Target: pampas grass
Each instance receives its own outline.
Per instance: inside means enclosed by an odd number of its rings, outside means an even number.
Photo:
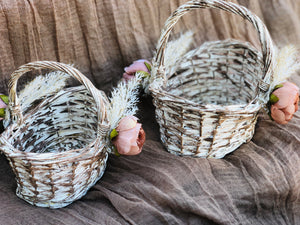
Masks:
[[[40,75],[38,76],[30,82],[25,85],[24,89],[20,91],[19,96],[21,106],[24,111],[32,105],[36,100],[41,99],[44,97],[51,95],[57,92],[66,86],[66,82],[68,78],[70,78],[71,77],[67,74],[63,72],[59,71],[55,71],[44,75]]]
[[[177,61],[186,53],[190,46],[193,40],[192,36],[193,36],[194,33],[192,31],[188,31],[183,34],[181,34],[179,38],[175,40],[173,40],[167,43],[167,46],[165,52],[165,57],[164,61],[165,67],[168,72],[168,74],[172,74],[173,72],[171,71]]]
[[[281,49],[278,53],[276,57],[276,65],[274,69],[273,76],[273,80],[271,86],[271,90],[273,90],[275,86],[284,82],[293,74],[298,70],[300,69],[300,63],[297,58],[298,57],[299,49],[292,45],[288,45]]]
[[[135,77],[130,80],[126,83],[126,82],[121,80],[116,88],[113,89],[111,98],[109,99],[110,101],[110,107],[108,111],[108,118],[111,124],[112,129],[116,128],[121,118],[122,118],[129,115],[135,115],[138,109],[137,107],[139,88],[141,86],[144,79],[143,74],[136,72]]]
[[[188,31],[182,34],[181,34],[179,38],[168,42],[166,47],[165,54],[164,62],[164,66],[166,70],[166,74],[170,74],[170,75],[174,73],[176,69],[176,63],[188,50],[190,46],[193,41],[193,37],[194,33],[192,31]],[[157,73],[157,70],[155,65],[153,68],[152,66],[151,76],[149,80],[148,81],[147,85],[143,84],[144,89],[145,93],[149,93],[149,85],[150,83],[154,83],[157,85],[161,85],[161,82],[162,84],[164,78],[158,78],[156,77]],[[152,64],[153,66],[155,62],[153,60]]]
[[[22,111],[25,111],[33,105],[35,101],[44,98],[57,92],[66,86],[67,79],[71,77],[67,74],[63,72],[59,71],[55,71],[44,75],[40,75],[36,77],[31,81],[26,84],[23,90],[21,90],[18,96],[20,100],[20,104],[22,108]],[[3,119],[3,124],[5,128],[9,125],[11,119],[9,110],[6,107],[6,113],[4,121]]]

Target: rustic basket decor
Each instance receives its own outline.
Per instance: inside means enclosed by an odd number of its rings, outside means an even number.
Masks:
[[[272,72],[274,65],[275,50],[268,31],[260,19],[246,8],[232,3],[219,0],[202,0],[200,1],[190,1],[178,8],[167,20],[159,40],[156,54],[153,60],[149,90],[153,97],[153,101],[156,108],[156,117],[160,127],[161,139],[169,152],[179,155],[188,155],[196,157],[221,158],[238,148],[242,144],[250,140],[253,136],[258,112],[263,105],[267,103],[270,92],[270,84],[272,80]],[[238,15],[251,22],[257,31],[260,39],[262,54],[249,44],[235,40],[228,40],[208,42],[197,48],[192,50],[179,59],[174,65],[166,66],[165,52],[170,33],[181,16],[193,9],[212,8],[224,10]]]
[[[108,154],[106,150],[106,142],[109,125],[107,118],[107,100],[104,93],[95,88],[89,80],[76,69],[71,66],[55,62],[40,61],[23,65],[12,74],[11,79],[9,96],[10,100],[9,109],[10,123],[0,138],[2,152],[6,155],[15,174],[17,182],[17,196],[34,205],[42,207],[58,208],[63,207],[82,197],[101,177],[105,169]],[[67,88],[61,90],[51,96],[47,96],[26,112],[22,112],[22,107],[16,91],[17,81],[23,74],[36,69],[45,69],[64,72],[79,81],[83,86]]]

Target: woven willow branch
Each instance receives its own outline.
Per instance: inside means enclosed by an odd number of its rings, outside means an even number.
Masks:
[[[157,49],[153,62],[149,89],[154,98],[153,102],[156,107],[156,117],[160,126],[161,140],[170,152],[179,155],[189,155],[197,157],[208,157],[221,158],[252,138],[254,131],[258,111],[269,100],[270,88],[275,62],[275,48],[269,33],[262,21],[247,9],[233,3],[220,0],[192,0],[181,6],[167,19],[158,42]],[[205,43],[200,47],[189,52],[176,62],[172,69],[164,67],[170,63],[165,63],[165,53],[168,40],[172,29],[182,16],[192,10],[210,8],[219,9],[236,14],[252,23],[258,33],[262,54],[249,44],[234,40],[229,40]],[[172,74],[166,74],[166,71],[176,71]]]
[[[107,115],[108,100],[104,93],[95,88],[91,82],[76,69],[68,65],[55,62],[44,61],[28,63],[16,70],[12,75],[9,94],[10,100],[10,111],[14,118],[0,137],[1,147],[2,152],[6,155],[16,176],[17,184],[17,196],[32,204],[43,207],[58,208],[63,207],[84,196],[88,190],[100,179],[104,172],[108,155],[107,150],[107,138],[110,127]],[[83,84],[83,86],[67,88],[42,100],[35,108],[23,115],[16,91],[17,81],[24,73],[37,69],[48,69],[61,71],[68,74]]]

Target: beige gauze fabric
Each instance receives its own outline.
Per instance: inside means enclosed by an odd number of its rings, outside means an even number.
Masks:
[[[137,156],[123,157],[110,156],[104,176],[83,198],[60,210],[53,210],[34,207],[15,196],[16,184],[13,173],[4,155],[0,155],[0,224],[46,224],[88,224],[300,224],[300,149],[300,115],[298,111],[292,121],[286,126],[277,125],[266,117],[260,116],[253,139],[223,159],[199,159],[175,156],[167,153],[160,141],[158,127],[155,121],[154,110],[150,97],[143,97],[140,105],[139,117],[147,134],[147,140],[141,154]],[[0,92],[7,93],[8,80],[11,72],[24,63],[37,60],[52,60],[73,64],[90,79],[98,88],[109,92],[122,76],[123,68],[135,60],[141,58],[151,59],[161,30],[166,19],[185,0],[39,0],[0,0]],[[186,31],[191,30],[195,33],[194,47],[206,41],[232,38],[249,41],[259,49],[259,43],[255,32],[250,23],[244,21],[237,16],[215,10],[200,9],[192,12],[182,18],[174,31],[173,38]],[[290,43],[300,45],[300,0],[232,0],[255,12],[266,24],[277,46],[283,46]],[[299,75],[294,75],[291,80],[300,85]]]
[[[118,81],[123,71],[123,67],[129,64],[134,60],[140,58],[151,58],[153,54],[161,30],[165,21],[172,11],[186,1],[164,0],[147,0],[139,1],[128,0],[124,1],[118,0],[85,1],[63,0],[21,1],[13,0],[2,0],[0,4],[1,10],[0,24],[1,28],[1,59],[0,63],[1,89],[5,88],[11,72],[24,63],[37,60],[51,60],[74,64],[94,82],[97,87],[107,90]],[[251,41],[253,44],[258,42],[256,34],[250,23],[242,20],[238,16],[216,10],[201,9],[184,16],[177,26],[174,34],[191,30],[195,32],[195,44],[200,44],[205,41],[229,38]],[[266,24],[276,44],[282,45],[289,43],[299,44],[300,37],[299,6],[296,1],[287,0],[275,1],[244,0],[239,2],[257,14]]]

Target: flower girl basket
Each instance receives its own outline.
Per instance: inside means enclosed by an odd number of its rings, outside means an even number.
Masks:
[[[154,56],[149,89],[153,97],[153,101],[156,108],[156,117],[160,127],[161,139],[168,151],[174,154],[183,156],[188,155],[196,157],[220,158],[236,149],[242,144],[250,140],[253,136],[258,112],[268,101],[270,92],[270,84],[272,80],[272,72],[274,65],[274,47],[268,31],[260,19],[244,7],[232,3],[219,0],[200,0],[198,1],[190,1],[178,8],[168,19],[161,33],[155,57]],[[251,22],[258,33],[261,46],[262,54],[249,44],[235,40],[228,40],[212,42],[208,42],[184,55],[173,65],[169,65],[165,58],[168,39],[173,27],[182,16],[193,9],[200,9],[202,8],[212,8],[224,10],[238,15]]]
[[[106,106],[108,101],[104,93],[95,88],[89,80],[77,70],[71,66],[55,62],[40,61],[23,65],[12,74],[11,79],[9,96],[10,100],[9,109],[10,123],[0,138],[2,152],[6,155],[15,174],[17,182],[17,196],[34,205],[43,207],[58,208],[63,207],[82,197],[102,176],[105,168],[108,155],[105,145],[109,127],[108,124]],[[47,69],[64,72],[79,81],[83,86],[62,89],[56,93],[41,99],[37,106],[31,108],[26,112],[22,112],[22,106],[16,92],[17,81],[24,73],[38,69]]]

